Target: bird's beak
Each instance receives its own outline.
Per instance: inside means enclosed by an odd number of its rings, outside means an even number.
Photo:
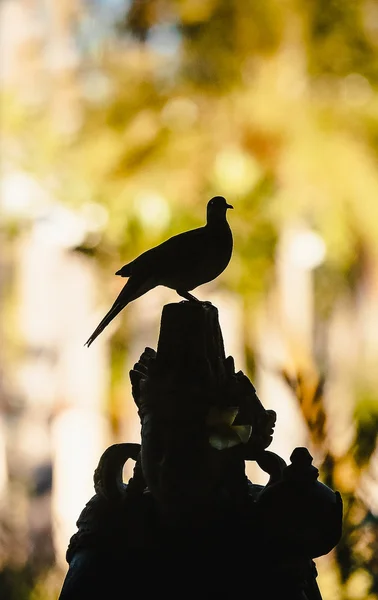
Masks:
[[[226,204],[226,208],[228,209],[232,209],[235,208],[231,205],[227,203]]]

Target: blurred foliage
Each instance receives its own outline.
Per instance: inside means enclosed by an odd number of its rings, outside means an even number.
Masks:
[[[62,81],[54,79],[43,104],[26,105],[13,93],[3,93],[4,116],[3,133],[12,163],[36,176],[59,200],[78,211],[89,202],[106,207],[108,219],[100,235],[90,233],[77,249],[86,253],[107,273],[168,236],[203,222],[205,201],[212,195],[223,193],[237,208],[230,218],[236,239],[232,267],[222,275],[222,284],[244,296],[247,313],[253,311],[265,297],[273,279],[277,240],[282,227],[293,220],[304,221],[326,241],[327,259],[315,272],[315,300],[318,322],[326,322],[340,298],[356,298],[361,282],[369,278],[378,256],[378,94],[378,2],[374,0],[306,0],[279,2],[262,0],[132,0],[114,28],[111,42],[83,59],[81,68],[69,75],[72,90],[66,115],[51,109]],[[339,461],[326,450],[323,468],[324,479],[342,492],[346,508],[344,537],[336,553],[340,579],[345,584],[339,598],[360,598],[348,590],[347,583],[362,567],[369,576],[365,594],[378,594],[377,545],[377,521],[362,500],[341,487],[337,472],[347,468],[355,482],[361,478],[375,448],[378,423],[374,376],[364,391],[356,385],[355,438],[346,457]],[[306,375],[299,373],[285,377],[298,399],[314,442],[326,448],[326,410],[323,404],[323,376],[305,388]],[[125,349],[121,334],[112,339],[113,385],[110,403],[115,430]],[[77,127],[64,125],[76,111],[81,115]],[[98,88],[90,94],[90,75]]]

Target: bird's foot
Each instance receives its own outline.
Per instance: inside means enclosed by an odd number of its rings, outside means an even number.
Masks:
[[[176,290],[177,294],[189,301],[194,302],[201,303],[201,301],[199,300],[194,296],[193,295],[186,291]]]

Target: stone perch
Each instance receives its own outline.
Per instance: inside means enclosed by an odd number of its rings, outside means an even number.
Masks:
[[[275,412],[264,408],[247,376],[241,371],[235,372],[233,357],[226,357],[216,308],[208,303],[184,301],[164,307],[157,350],[146,348],[130,373],[132,392],[141,422],[141,444],[115,444],[105,451],[95,472],[95,494],[81,513],[67,552],[69,567],[59,600],[84,600],[98,598],[146,598],[160,593],[169,598],[185,597],[209,598],[245,595],[253,599],[275,600],[285,597],[295,600],[321,600],[313,558],[329,552],[341,537],[342,507],[340,495],[317,481],[318,472],[307,449],[294,449],[289,467],[278,455],[267,450],[272,440],[276,417]],[[254,460],[270,477],[265,487],[249,481],[245,473],[245,460]],[[135,461],[133,476],[126,485],[122,480],[122,468],[128,457]]]

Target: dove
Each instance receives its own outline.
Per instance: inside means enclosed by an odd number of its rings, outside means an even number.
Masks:
[[[200,301],[189,293],[199,286],[213,280],[225,270],[231,258],[233,246],[233,239],[231,230],[226,217],[227,210],[234,208],[221,196],[217,196],[208,201],[207,208],[207,220],[204,226],[175,235],[157,246],[146,251],[117,271],[116,275],[123,277],[128,277],[128,281],[122,289],[112,306],[85,344],[88,348],[98,336],[119,313],[126,306],[150,290],[160,285],[173,289],[182,297],[190,301]]]

